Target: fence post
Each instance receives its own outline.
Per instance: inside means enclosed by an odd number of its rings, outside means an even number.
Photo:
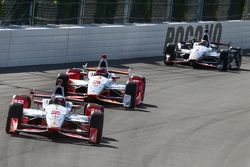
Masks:
[[[249,0],[245,0],[245,4],[243,14],[242,18],[243,16],[243,20],[248,20],[249,18],[248,19],[249,13],[249,9],[250,5],[248,4],[249,2]]]
[[[169,22],[172,22],[172,15],[174,4],[173,5],[173,0],[171,0],[170,5],[169,18]]]
[[[30,25],[34,25],[35,13],[36,0],[33,0],[33,2],[30,2],[30,9],[29,13],[30,19],[29,18],[30,22],[29,20]]]
[[[203,12],[204,0],[198,0],[198,4],[197,15],[197,21],[201,21],[202,20]]]
[[[123,23],[128,23],[129,21],[130,14],[131,8],[131,0],[125,0],[124,4],[125,2],[124,9],[124,16]]]
[[[80,6],[79,17],[78,24],[83,24],[83,20],[85,7],[85,1],[84,0],[80,0]]]

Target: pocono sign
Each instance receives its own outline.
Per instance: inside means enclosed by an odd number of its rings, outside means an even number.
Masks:
[[[182,26],[169,26],[167,29],[167,31],[165,41],[165,47],[167,43],[177,43],[179,42],[193,40],[191,39],[199,40],[201,39],[205,29],[208,29],[211,40],[211,41],[216,42],[220,42],[221,38],[222,28],[222,24],[220,23],[213,23],[209,24],[204,24],[196,26],[196,27],[191,24],[187,26],[188,25]]]

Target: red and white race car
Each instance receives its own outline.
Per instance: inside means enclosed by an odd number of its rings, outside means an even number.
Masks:
[[[42,100],[33,100],[34,103],[38,105],[38,109],[31,109],[31,98],[26,95],[14,95],[10,104],[7,118],[6,127],[6,133],[18,135],[20,132],[41,133],[59,133],[66,136],[72,137],[89,141],[92,144],[99,144],[101,140],[103,128],[104,114],[104,110],[103,106],[97,104],[91,103],[87,104],[83,107],[82,105],[74,105],[71,101],[64,97],[64,91],[62,86],[58,85],[51,96],[46,95],[42,94],[32,93],[34,97],[42,97]],[[82,113],[78,114],[77,115],[76,110],[83,109]]]
[[[76,68],[68,69],[65,74],[59,74],[57,79],[56,84],[60,84],[64,87],[66,96],[75,99],[81,99],[85,101],[90,101],[94,99],[104,102],[115,104],[121,104],[126,108],[133,109],[137,106],[143,103],[144,98],[145,94],[146,81],[145,77],[138,75],[130,75],[130,70],[126,71],[119,70],[109,69],[107,59],[105,54],[103,54],[98,66],[94,68],[88,68],[86,64],[82,69]],[[126,84],[120,84],[116,82],[120,77],[115,74],[122,74],[128,76],[128,80]]]

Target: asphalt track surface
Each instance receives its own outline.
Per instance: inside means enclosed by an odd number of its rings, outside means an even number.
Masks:
[[[5,133],[6,116],[10,99],[13,94],[26,94],[32,88],[48,91],[54,86],[57,73],[64,72],[66,68],[81,64],[73,64],[50,66],[0,69],[0,104],[1,108],[0,155],[0,167],[78,167],[82,166],[89,167],[202,167],[245,167],[250,166],[250,79],[250,58],[244,57],[241,71],[220,72],[213,70],[196,70],[189,67],[178,66],[170,67],[164,66],[160,58],[153,58],[116,61],[110,61],[108,65],[123,68],[132,67],[132,72],[146,76],[147,82],[145,104],[133,111],[127,111],[117,106],[106,106],[103,138],[101,145],[93,146],[80,140],[58,136],[54,137],[48,137],[41,135],[32,135],[23,133],[19,136],[10,136]],[[94,65],[98,62],[93,62],[89,65]]]

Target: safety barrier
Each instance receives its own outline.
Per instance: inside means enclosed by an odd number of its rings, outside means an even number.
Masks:
[[[235,46],[239,46],[245,49],[250,49],[249,43],[250,41],[250,21],[226,21],[224,22],[209,22],[187,23],[174,23],[152,24],[109,25],[68,26],[28,27],[5,28],[0,30],[0,67],[22,66],[46,64],[56,64],[74,62],[82,62],[98,60],[101,54],[105,52],[108,56],[108,59],[121,59],[147,57],[162,56],[163,49],[166,42],[177,42],[181,40],[190,40],[194,38],[200,38],[202,31],[206,28],[210,29],[212,39],[222,42],[226,42],[230,41]]]

